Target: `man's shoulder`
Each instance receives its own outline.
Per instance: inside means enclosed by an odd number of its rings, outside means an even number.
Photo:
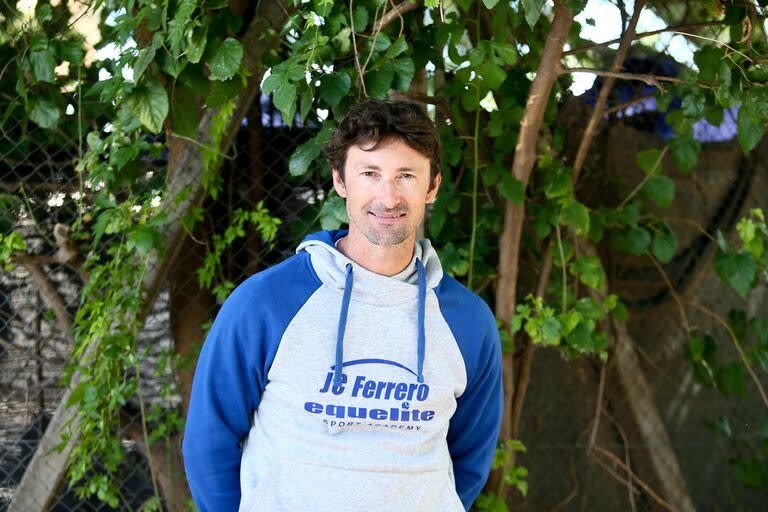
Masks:
[[[303,303],[321,284],[311,264],[308,252],[303,251],[290,257],[271,267],[253,274],[247,278],[232,291],[225,303],[234,303],[248,308],[257,307],[262,308],[271,304],[282,306],[288,306],[294,303]]]
[[[435,289],[441,309],[445,313],[452,315],[460,315],[468,319],[472,319],[476,322],[481,321],[486,321],[495,318],[488,304],[478,295],[469,289],[460,282],[448,274],[444,274],[439,284]]]
[[[478,378],[480,370],[485,367],[484,361],[489,361],[494,358],[499,344],[498,335],[498,330],[495,317],[487,303],[479,296],[452,277],[445,274],[439,285],[435,290],[442,315],[453,333],[464,361],[469,381]]]

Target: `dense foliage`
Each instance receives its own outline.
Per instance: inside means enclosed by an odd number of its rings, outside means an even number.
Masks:
[[[557,122],[558,107],[568,98],[573,76],[558,62],[542,63],[542,53],[552,26],[552,5],[545,0],[418,2],[403,9],[383,0],[289,2],[282,31],[257,67],[262,71],[261,92],[269,95],[285,121],[315,130],[286,161],[286,179],[300,180],[311,173],[327,184],[331,173],[319,155],[337,119],[360,97],[385,98],[393,91],[426,103],[439,124],[444,145],[443,185],[426,224],[426,234],[436,243],[445,269],[493,303],[496,283],[507,204],[525,205],[525,228],[518,254],[533,274],[546,274],[538,292],[536,279],[521,279],[514,316],[499,319],[505,353],[518,353],[530,343],[558,348],[565,357],[610,358],[611,338],[606,319],[626,320],[628,310],[612,292],[600,256],[582,248],[606,243],[614,250],[667,263],[674,257],[679,243],[663,212],[677,200],[674,181],[664,174],[662,162],[671,159],[679,171],[692,172],[701,148],[692,126],[703,117],[716,126],[723,121],[723,111],[738,106],[738,141],[745,155],[754,150],[763,138],[768,110],[768,71],[763,2],[677,2],[663,8],[652,1],[647,7],[671,24],[711,23],[718,37],[693,37],[695,69],[684,66],[674,80],[660,81],[651,93],[673,131],[664,146],[630,155],[645,176],[626,197],[605,197],[589,205],[577,195],[582,163],[575,169],[564,127]],[[86,261],[82,271],[87,278],[74,324],[75,345],[69,376],[83,374],[68,402],[77,407],[80,442],[71,457],[69,476],[84,492],[117,506],[120,492],[110,475],[124,455],[116,424],[126,399],[141,390],[137,341],[146,305],[140,287],[150,257],[163,257],[164,205],[179,199],[168,196],[169,167],[164,156],[172,139],[190,141],[201,147],[205,190],[214,199],[222,188],[220,143],[250,76],[242,41],[253,10],[221,0],[96,2],[88,7],[101,15],[99,46],[118,48],[117,57],[85,64],[85,40],[71,25],[66,4],[39,2],[29,17],[4,3],[0,28],[0,89],[6,102],[1,126],[18,134],[18,146],[0,149],[5,159],[22,161],[42,146],[68,146],[76,136],[75,174],[81,193],[66,195],[61,210]],[[744,394],[744,386],[754,385],[768,409],[761,383],[768,368],[767,320],[740,309],[721,321],[727,336],[690,329],[689,359],[699,380],[726,393]],[[718,232],[717,275],[744,298],[768,276],[768,233],[763,212],[756,209],[738,223],[738,240]],[[239,210],[231,227],[211,240],[210,251],[198,273],[200,285],[223,300],[234,285],[220,273],[220,254],[252,228],[270,243],[284,227],[260,204],[251,211]],[[517,439],[503,439],[495,465],[504,475],[478,502],[479,508],[502,510],[506,486],[527,492],[526,469],[514,464],[514,453],[526,449]],[[20,193],[0,196],[0,261],[10,266],[27,247],[16,226],[19,218],[35,215]],[[740,444],[731,461],[736,478],[747,487],[768,487],[768,414],[758,447]],[[519,180],[512,172],[528,108],[532,102],[545,102],[544,121],[535,147],[536,167],[529,180]],[[176,410],[142,410],[147,444],[170,436],[184,424]],[[346,221],[343,202],[328,186],[325,200],[306,212],[306,223],[334,229]],[[601,46],[566,58],[571,67],[604,69],[616,53]],[[531,98],[531,83],[547,64],[559,73],[548,98]],[[576,49],[592,44],[580,37],[581,25],[574,21],[563,44]],[[738,360],[725,360],[717,350],[722,338],[737,347]],[[181,220],[189,232],[202,217],[202,208],[194,207]],[[207,139],[198,140],[202,112],[214,112]],[[585,0],[562,2],[572,15],[584,9]],[[158,371],[170,372],[179,359],[169,353]],[[108,473],[86,478],[96,459]],[[733,436],[726,417],[716,423],[726,436]],[[647,38],[639,38],[634,45],[651,48]],[[55,71],[66,61],[67,72]]]

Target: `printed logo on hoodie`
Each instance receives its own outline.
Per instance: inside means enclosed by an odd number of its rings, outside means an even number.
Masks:
[[[422,430],[418,423],[433,421],[436,411],[421,409],[422,404],[429,398],[430,389],[427,384],[401,381],[378,380],[363,374],[352,376],[342,372],[341,385],[333,386],[334,367],[332,366],[319,390],[328,400],[323,403],[312,401],[304,402],[304,409],[308,414],[320,416],[329,427],[354,427],[365,426],[417,431]],[[343,363],[343,367],[358,365],[391,365],[415,375],[417,374],[398,362],[381,359],[360,359]],[[369,405],[371,400],[382,401],[381,407],[348,405],[363,398]],[[345,402],[347,405],[336,403],[339,401]],[[398,402],[396,406],[392,406],[394,402]]]

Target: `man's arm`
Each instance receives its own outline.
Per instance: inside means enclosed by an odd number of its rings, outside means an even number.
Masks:
[[[240,499],[240,481],[241,441],[249,432],[251,418],[258,404],[261,391],[258,384],[263,351],[254,350],[254,331],[248,340],[243,336],[254,326],[245,310],[246,298],[241,290],[235,290],[222,306],[204,343],[195,372],[185,429],[182,449],[187,479],[195,502],[200,512],[238,511]]]
[[[241,442],[249,433],[252,419],[268,381],[268,373],[284,333],[291,320],[321,283],[311,266],[308,253],[303,252],[250,277],[236,288],[223,304],[205,341],[195,372],[182,449],[188,482],[195,502],[200,512],[222,512],[237,511],[241,497],[240,480]]]
[[[466,390],[457,400],[457,408],[450,422],[447,440],[453,464],[457,492],[466,510],[468,510],[481,491],[488,477],[494,457],[503,409],[503,388],[501,372],[501,345],[498,330],[493,315],[486,306],[485,325],[477,330],[484,334],[474,368],[468,368],[468,377]]]

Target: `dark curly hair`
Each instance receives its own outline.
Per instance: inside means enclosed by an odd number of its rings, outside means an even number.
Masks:
[[[343,180],[348,147],[352,146],[373,143],[373,147],[365,149],[374,151],[381,143],[395,138],[400,139],[409,146],[430,160],[430,186],[441,169],[441,143],[437,129],[422,106],[411,101],[367,99],[351,107],[344,118],[335,129],[328,143],[324,145],[323,152],[331,168],[338,170]]]

